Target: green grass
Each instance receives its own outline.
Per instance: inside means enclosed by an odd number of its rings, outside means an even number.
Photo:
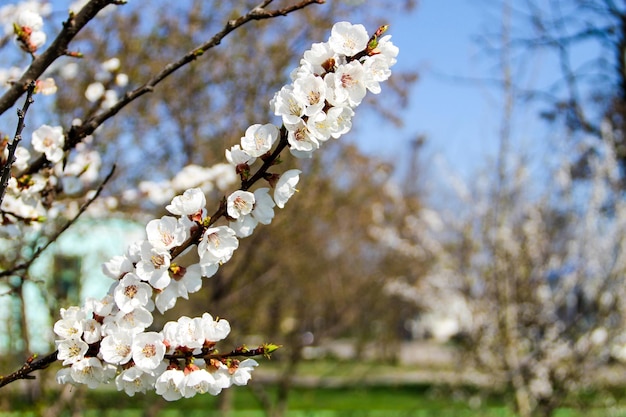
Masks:
[[[298,376],[314,378],[312,384],[322,384],[310,389],[307,384],[290,389],[287,417],[516,417],[507,406],[511,397],[505,393],[485,393],[472,386],[448,386],[423,383],[375,385],[381,376],[397,373],[399,368],[387,364],[349,363],[328,360],[302,364],[298,369]],[[74,393],[75,401],[72,406],[74,410],[81,410],[84,417],[144,417],[146,410],[153,410],[158,417],[221,417],[219,402],[225,398],[203,395],[170,403],[153,393],[129,397],[112,387],[89,390],[84,387],[76,387]],[[569,408],[560,409],[554,417],[626,417],[626,389],[618,388],[610,392],[589,391],[581,393],[567,402]],[[46,405],[57,403],[59,395],[56,384],[50,383],[43,398],[33,404],[28,398],[22,398],[9,389],[0,393],[0,417],[22,417],[39,416]],[[258,400],[250,387],[233,387],[225,392],[230,399],[232,412],[228,417],[266,417]],[[270,384],[261,386],[269,398],[273,400],[277,397],[277,387]],[[263,367],[270,373],[281,373],[280,364],[269,362]],[[406,373],[412,369],[401,368]],[[64,416],[71,416],[68,411]]]
[[[289,396],[289,411],[286,417],[427,417],[431,416],[446,417],[514,417],[514,413],[505,407],[501,397],[483,397],[480,405],[474,400],[475,409],[470,407],[470,398],[478,398],[477,393],[470,389],[452,389],[423,385],[404,386],[321,388],[293,388]],[[218,410],[219,398],[205,395],[169,403],[153,394],[128,397],[115,391],[85,390],[76,393],[81,399],[76,407],[82,410],[85,417],[143,417],[146,409],[153,409],[159,417],[220,417]],[[233,412],[228,417],[266,417],[256,398],[248,387],[231,388]],[[554,417],[626,417],[626,407],[598,407],[586,410],[560,409]],[[27,402],[11,401],[11,411],[0,412],[0,417],[36,417],[46,403],[54,402],[56,397],[52,396],[36,405]],[[271,398],[275,398],[276,390],[270,386],[267,393]]]

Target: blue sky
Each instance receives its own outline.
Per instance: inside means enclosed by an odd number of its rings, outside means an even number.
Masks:
[[[486,2],[463,0],[422,0],[412,13],[393,17],[389,31],[400,50],[396,69],[417,69],[420,77],[411,90],[410,106],[402,113],[405,124],[402,128],[385,127],[386,142],[382,145],[380,136],[366,133],[376,129],[367,122],[359,122],[364,126],[355,139],[366,152],[391,158],[408,150],[409,142],[419,134],[427,136],[426,154],[441,161],[466,178],[485,166],[489,159],[496,156],[498,148],[498,130],[500,126],[502,102],[498,89],[477,80],[498,77],[493,59],[489,59],[475,39],[487,26],[499,23],[498,16],[487,16]],[[528,149],[545,135],[545,124],[537,118],[536,108],[530,108],[525,113],[517,112],[514,127],[514,146]],[[542,72],[549,63],[538,62],[534,71]],[[537,83],[542,77],[535,77],[532,82]],[[491,13],[498,10],[490,7]]]

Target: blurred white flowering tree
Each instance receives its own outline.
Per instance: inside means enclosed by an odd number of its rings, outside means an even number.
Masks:
[[[404,269],[395,271],[387,290],[413,302],[429,315],[447,320],[433,335],[446,339],[455,335],[467,364],[488,374],[495,388],[511,394],[511,402],[521,416],[549,416],[566,401],[576,401],[576,395],[588,389],[603,389],[614,369],[623,374],[626,297],[625,208],[623,197],[623,152],[619,97],[614,96],[615,89],[605,90],[605,84],[596,83],[584,92],[595,98],[593,105],[579,94],[596,71],[612,73],[603,80],[614,86],[623,78],[621,58],[617,67],[602,64],[588,73],[589,67],[575,65],[570,58],[578,42],[599,38],[600,42],[586,45],[594,52],[617,47],[621,57],[622,7],[609,1],[567,2],[556,0],[539,5],[527,1],[528,14],[521,13],[516,2],[498,1],[498,25],[491,25],[488,39],[495,40],[502,101],[499,107],[499,151],[496,162],[470,184],[446,172],[441,173],[453,195],[444,206],[426,204],[420,199],[414,201],[410,192],[390,185],[386,188],[390,203],[375,207],[372,234],[406,258]],[[563,141],[553,144],[541,168],[512,142],[518,137],[514,129],[520,101],[545,97],[556,99],[554,118],[564,117],[572,125],[549,138]],[[556,50],[566,83],[556,83],[549,93],[526,90],[528,56],[515,54],[520,46],[534,51],[547,48]],[[515,23],[527,17],[539,36],[527,39]],[[576,136],[579,146],[572,149],[570,138]],[[597,128],[580,128],[591,123]]]
[[[588,137],[587,146],[592,147],[594,156],[589,159],[589,180],[575,182],[570,175],[577,156],[563,150],[559,167],[548,174],[550,179],[541,190],[528,172],[528,162],[521,157],[500,177],[490,170],[470,185],[449,174],[448,186],[455,191],[457,205],[439,210],[414,201],[393,183],[387,186],[388,203],[375,206],[370,234],[405,258],[403,269],[394,271],[386,290],[418,305],[425,313],[449,320],[440,331],[444,340],[454,336],[461,348],[466,365],[488,374],[494,389],[511,392],[516,410],[523,416],[549,416],[566,401],[576,401],[576,394],[588,389],[601,389],[612,373],[610,367],[625,360],[626,314],[626,204],[619,192],[621,182],[610,125],[605,123],[602,140]],[[434,336],[440,335],[435,327]]]

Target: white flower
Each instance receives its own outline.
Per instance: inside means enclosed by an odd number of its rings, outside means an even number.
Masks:
[[[117,280],[123,275],[133,270],[132,261],[126,257],[118,255],[119,256],[115,256],[108,261],[102,264],[102,272],[107,276],[113,279]]]
[[[68,62],[60,68],[59,69],[59,73],[62,78],[66,80],[72,80],[76,78],[79,72],[80,67],[79,66],[76,62]]]
[[[391,42],[391,35],[386,35],[379,39],[377,49],[380,53],[379,55],[383,56],[387,59],[389,68],[397,62],[396,58],[399,52],[399,48]]]
[[[29,39],[29,46],[32,50],[36,50],[40,47],[46,42],[47,36],[44,31],[34,31],[30,34]]]
[[[100,154],[96,151],[89,151],[83,148],[74,154],[72,159],[66,166],[59,170],[57,175],[61,175],[64,174],[77,177],[86,182],[93,182],[98,179],[99,171],[101,164],[101,159]]]
[[[103,380],[105,375],[104,373],[104,369],[101,362],[97,358],[91,357],[89,358],[85,358],[73,364],[71,368],[71,376],[76,382],[85,384],[92,389],[98,387]]]
[[[28,162],[30,158],[30,152],[25,148],[21,146],[17,146],[15,153],[15,160],[13,165],[17,170],[21,171],[26,169],[28,165]]]
[[[193,349],[200,348],[203,346],[205,338],[201,319],[191,318],[183,316],[177,320],[175,330],[175,335],[173,340],[167,340],[174,346],[179,346]]]
[[[85,358],[84,356],[88,349],[88,345],[82,340],[76,337],[72,338],[56,341],[57,346],[58,354],[57,358],[63,361],[63,365],[73,364]]]
[[[144,244],[145,240],[138,240],[130,244],[127,249],[125,255],[131,263],[135,263],[141,260],[142,247]]]
[[[38,152],[44,153],[46,157],[50,162],[55,163],[59,162],[63,157],[64,136],[62,127],[58,126],[52,127],[47,125],[43,125],[32,133],[32,148]]]
[[[202,270],[199,264],[195,264],[185,268],[177,266],[172,274],[172,279],[167,287],[157,294],[155,302],[157,309],[162,313],[174,307],[177,297],[188,299],[188,294],[197,292],[202,287]]]
[[[186,375],[182,385],[183,385],[182,393],[185,398],[190,398],[198,394],[209,393],[216,396],[221,390],[217,385],[215,379],[212,374],[203,369],[193,371]]]
[[[32,29],[32,31],[37,31],[43,28],[43,18],[36,12],[28,9],[22,11],[18,16],[16,23],[21,27],[26,27]]]
[[[235,232],[230,228],[226,226],[210,227],[204,233],[202,239],[198,246],[198,253],[201,258],[210,261],[218,263],[225,263],[230,259],[233,253],[238,247],[239,242],[235,235]]]
[[[344,62],[339,62],[339,57],[335,55],[335,53],[327,42],[323,43],[314,43],[310,50],[306,50],[301,61],[302,65],[310,68],[310,73],[323,74],[330,69],[334,69],[334,65],[343,63]],[[324,68],[325,65],[328,68]],[[328,65],[333,63],[333,65]]]
[[[329,117],[327,113],[319,112],[308,119],[306,123],[307,128],[314,138],[320,142],[324,142],[328,140],[331,136],[332,131],[336,130],[336,120]],[[336,109],[334,107],[328,110]]]
[[[134,396],[136,392],[145,393],[155,384],[156,377],[148,373],[145,373],[136,367],[132,367],[122,371],[115,379],[116,386],[119,391],[124,391],[129,396]]]
[[[76,382],[71,376],[71,368],[61,368],[56,374],[56,380],[58,384],[76,384]]]
[[[164,338],[164,342],[168,348],[167,353],[173,353],[179,345],[178,338],[178,323],[173,321],[168,321],[170,322],[165,323],[161,332]]]
[[[104,94],[104,98],[102,102],[101,107],[105,109],[109,109],[111,108],[117,103],[118,99],[118,95],[116,91],[114,90],[106,90]]]
[[[108,363],[118,365],[127,363],[131,359],[132,353],[133,334],[129,332],[121,330],[117,330],[104,337],[102,340],[100,348],[100,354],[102,355],[102,359]]]
[[[258,223],[256,219],[250,215],[241,216],[233,222],[229,222],[229,227],[234,230],[237,237],[242,238],[249,237],[254,231]]]
[[[369,39],[367,32],[364,26],[359,24],[354,25],[348,22],[337,22],[331,30],[331,35],[328,41],[329,45],[334,52],[347,56],[352,56],[364,50],[367,46]]]
[[[83,339],[86,343],[90,344],[95,343],[101,340],[101,324],[94,319],[87,319],[83,324],[84,331],[83,332]]]
[[[302,119],[299,119],[297,123],[293,124],[284,124],[288,131],[288,137],[287,137],[290,147],[290,151],[298,151],[311,153],[319,148],[319,142],[310,131],[305,123]]]
[[[254,359],[249,358],[242,361],[238,366],[234,373],[232,374],[231,379],[233,384],[241,386],[247,384],[251,377],[251,373],[258,364]]]
[[[118,73],[120,74],[116,74],[115,79],[115,84],[120,87],[125,87],[128,85],[129,81],[129,77],[127,74],[123,73]]]
[[[169,183],[158,182],[148,181],[143,181],[139,183],[139,191],[144,195],[146,195],[148,200],[154,204],[161,205],[166,203],[170,201],[174,197],[176,193],[171,187]],[[132,198],[137,198],[133,196]]]
[[[232,146],[230,150],[227,149],[225,152],[226,160],[232,165],[236,167],[244,164],[251,165],[255,162],[256,158],[252,156],[243,150],[239,144]]]
[[[215,393],[211,392],[212,395],[216,395],[220,393],[222,389],[229,388],[232,384],[230,369],[225,365],[220,362],[214,366],[215,370],[211,371],[211,373],[215,380],[215,384],[214,387]]]
[[[293,86],[290,85],[282,87],[280,91],[275,94],[274,98],[270,101],[270,105],[274,108],[274,114],[277,116],[281,116],[284,124],[292,124],[297,123],[304,114],[304,107],[295,96],[293,92]]]
[[[46,95],[51,95],[56,93],[58,89],[56,83],[54,79],[50,77],[36,81],[36,86],[35,93]],[[43,42],[41,44],[45,43],[45,37]],[[32,35],[31,40],[32,42]],[[40,46],[42,45],[37,45]]]
[[[110,315],[112,311],[115,304],[113,296],[107,295],[100,300],[91,297],[87,298],[85,302],[85,308],[93,312],[96,316],[104,317]]]
[[[85,96],[89,102],[95,102],[102,98],[105,93],[105,88],[103,84],[99,82],[95,82],[88,85],[85,91]]]
[[[312,116],[322,111],[325,105],[326,93],[326,84],[322,78],[312,74],[308,74],[299,78],[294,81],[294,86],[293,95],[304,107],[304,115],[311,117]]]
[[[379,54],[368,58],[363,64],[363,68],[365,73],[365,87],[374,94],[380,94],[381,88],[379,83],[385,81],[390,77],[391,73],[389,66],[389,60],[384,56]]]
[[[230,332],[231,328],[229,323],[227,320],[223,319],[214,320],[212,316],[208,313],[204,313],[201,318],[200,324],[205,340],[212,342],[217,342],[226,338]]]
[[[134,333],[140,333],[153,323],[153,318],[150,312],[144,307],[136,307],[135,309],[127,313],[121,311],[112,317],[110,316],[105,318],[104,325],[111,321],[117,324],[118,328]]]
[[[53,329],[56,334],[61,337],[65,339],[74,338],[78,338],[82,337],[83,331],[83,324],[84,318],[79,319],[73,318],[68,318],[66,319],[61,319],[55,323]]]
[[[223,163],[218,163],[209,168],[209,172],[211,181],[213,181],[216,187],[221,190],[225,190],[229,188],[238,181],[238,176],[235,167],[229,164]]]
[[[198,264],[200,267],[202,276],[208,278],[213,276],[218,271],[220,263],[212,256],[201,256]]]
[[[141,281],[138,276],[132,273],[127,273],[119,282],[114,291],[114,299],[119,309],[125,313],[129,312],[140,306],[146,306],[152,295],[152,288],[147,284]]]
[[[83,185],[82,181],[78,178],[74,176],[64,176],[60,178],[61,184],[61,188],[64,194],[69,196],[78,194],[83,189]]]
[[[270,151],[273,144],[276,140],[278,138],[279,132],[278,128],[272,124],[267,124],[263,125],[259,124],[254,124],[246,129],[245,136],[241,138],[241,149],[253,157],[259,157]]]
[[[120,62],[119,58],[115,57],[114,58],[110,58],[110,59],[103,62],[102,61],[101,68],[105,71],[110,72],[114,72],[120,68]]]
[[[135,335],[132,346],[132,357],[136,367],[145,372],[149,372],[157,368],[165,356],[166,347],[163,341],[163,335],[156,332],[147,332]]]
[[[337,138],[346,133],[351,129],[352,125],[351,120],[354,112],[349,106],[342,106],[338,107],[332,107],[325,113],[321,113],[312,118],[307,121],[307,125],[309,129],[319,141],[324,141],[330,138],[330,137]]]
[[[352,118],[355,113],[350,107],[346,106],[339,107],[334,107],[330,109],[327,113],[327,117],[330,119],[334,119],[335,123],[332,124],[333,128],[334,128],[331,132],[331,136],[336,139],[342,135],[347,133],[351,130],[352,126]]]
[[[254,208],[251,215],[254,219],[260,223],[265,225],[270,224],[274,216],[274,212],[273,207],[276,205],[269,194],[269,188],[265,187],[264,188],[260,188],[254,191],[255,201]]]
[[[167,249],[153,247],[147,240],[142,246],[141,260],[136,265],[136,274],[141,280],[148,281],[152,287],[161,290],[165,288],[170,283],[171,279],[169,273],[171,255]]]
[[[182,216],[189,216],[194,215],[203,210],[206,204],[206,197],[200,188],[192,188],[186,190],[184,193],[173,198],[170,204],[166,206],[166,210],[175,215]]]
[[[244,216],[251,213],[255,202],[255,198],[253,193],[246,191],[238,190],[229,195],[227,199],[227,211],[228,215],[232,218],[237,219],[241,216]]]
[[[295,187],[299,181],[299,175],[301,171],[296,169],[292,169],[287,171],[281,175],[275,187],[274,194],[274,200],[276,204],[280,208],[284,208],[284,205],[289,199],[297,190]]]
[[[150,244],[156,248],[161,249],[170,249],[180,245],[188,238],[188,231],[175,217],[165,216],[160,219],[151,220],[146,227],[147,239]]]
[[[347,104],[354,107],[360,104],[366,93],[365,80],[365,72],[361,63],[357,61],[353,61],[347,64],[339,66],[335,72],[327,74],[324,78],[328,89],[333,92],[327,96],[329,102],[335,106],[339,106]]]
[[[169,369],[162,373],[157,379],[155,383],[155,390],[157,394],[162,396],[166,401],[174,401],[179,399],[183,396],[182,391],[184,388],[184,382],[185,376],[183,371],[173,369]]]

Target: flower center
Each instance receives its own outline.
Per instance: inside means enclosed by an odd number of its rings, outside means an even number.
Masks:
[[[134,298],[138,291],[138,289],[136,285],[128,285],[130,286],[126,286],[124,290],[124,295],[128,297],[129,298]]]
[[[151,344],[148,344],[143,347],[142,352],[145,357],[148,358],[152,357],[156,355],[156,349],[155,345]]]
[[[291,99],[289,101],[289,110],[290,114],[295,116],[299,116],[301,112],[301,108],[295,100]]]
[[[159,269],[165,265],[165,259],[163,255],[153,255],[151,258],[151,262],[156,269]]]
[[[79,346],[75,344],[69,348],[69,352],[71,357],[79,355],[81,350]]]
[[[163,243],[167,246],[171,244],[174,240],[174,238],[172,234],[164,232],[162,232],[161,235],[161,239]]]
[[[319,103],[321,94],[317,91],[310,91],[308,95],[308,100],[310,105],[314,105],[318,103]]]
[[[341,84],[343,88],[349,88],[353,85],[355,84],[354,80],[350,74],[343,74],[341,77]]]
[[[131,349],[129,345],[119,343],[121,344],[116,345],[116,351],[120,356],[125,357],[131,352]]]

